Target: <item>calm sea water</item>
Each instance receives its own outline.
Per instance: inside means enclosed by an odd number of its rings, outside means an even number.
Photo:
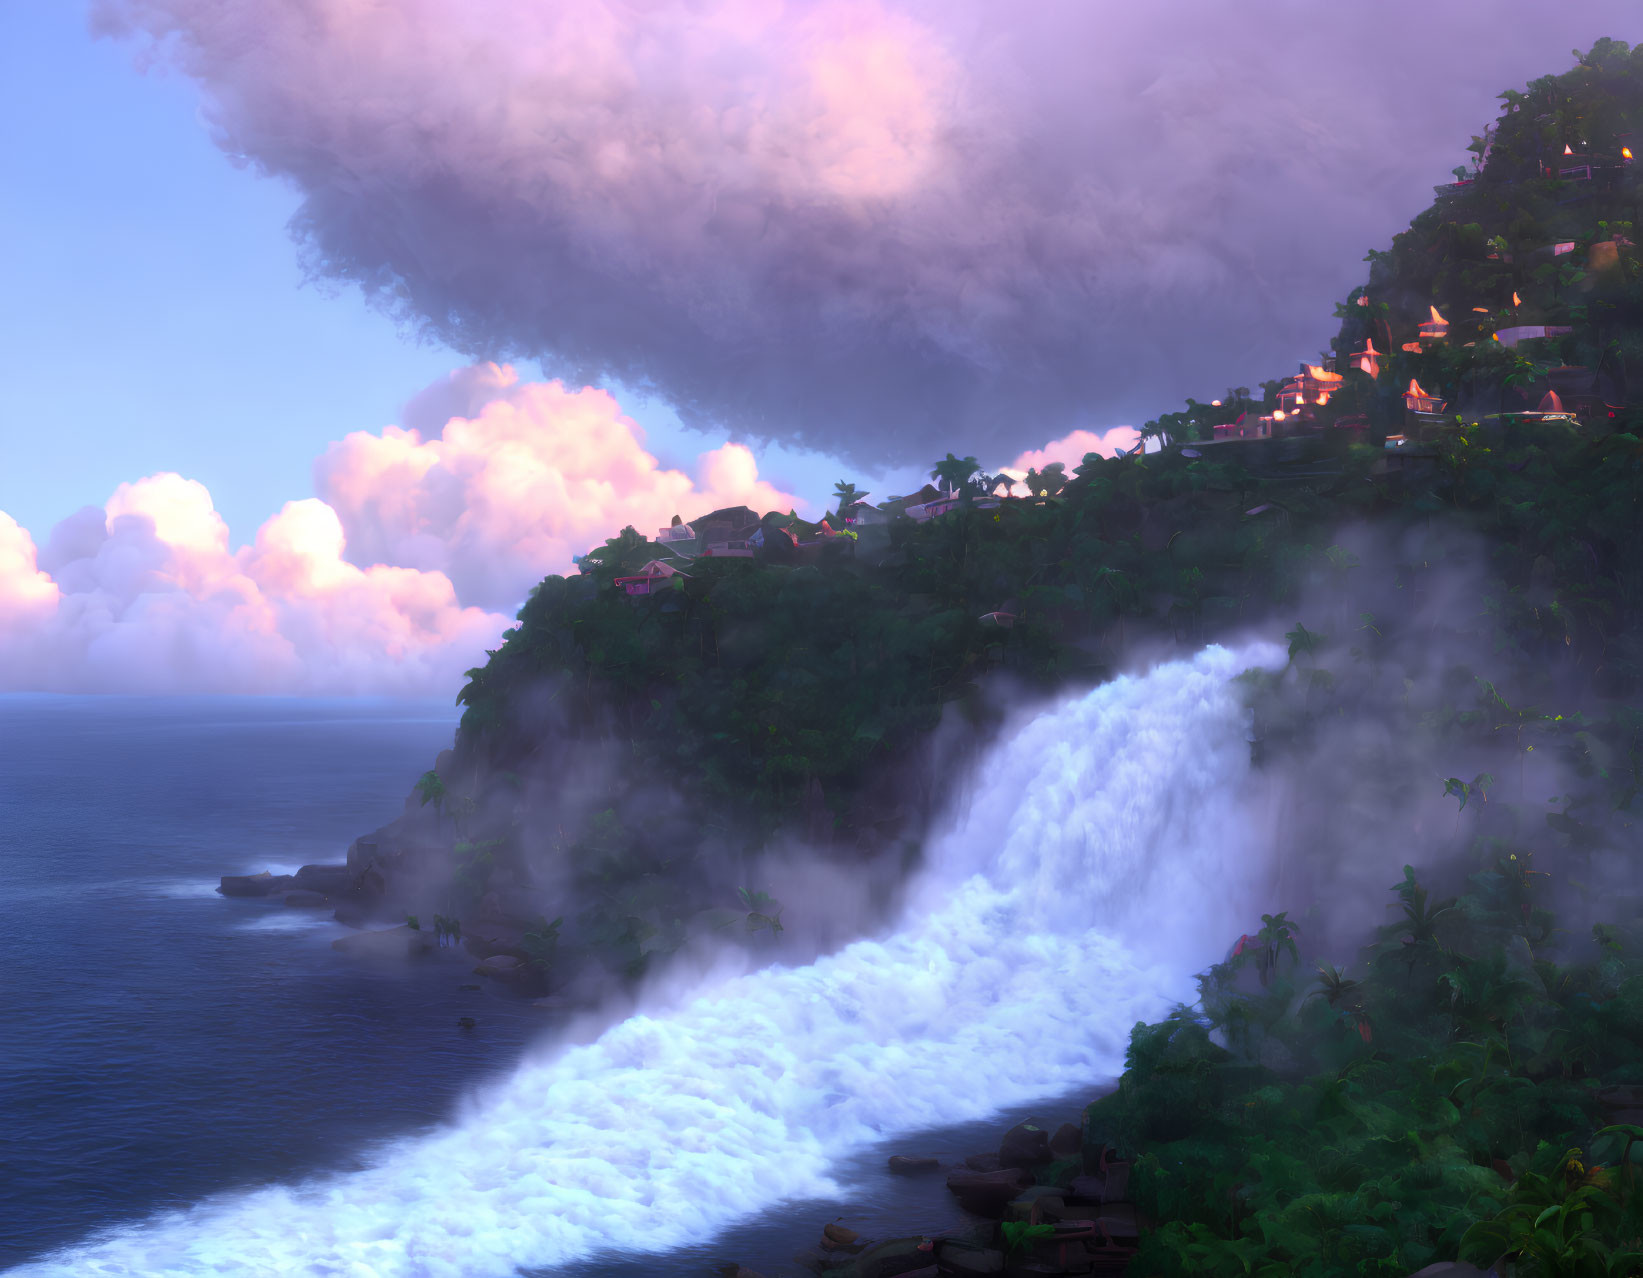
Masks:
[[[512,1068],[549,1014],[471,985],[471,962],[453,951],[398,968],[362,965],[329,947],[345,930],[322,914],[216,895],[218,875],[341,860],[350,839],[397,815],[412,782],[451,741],[456,712],[446,703],[0,696],[0,1269],[103,1230],[226,1191],[363,1166],[382,1143],[450,1120],[466,1090]],[[894,1179],[882,1172],[887,1147],[864,1152],[836,1174],[850,1201],[774,1204],[767,1216],[668,1257],[604,1257],[573,1267],[579,1276],[704,1275],[728,1258],[776,1273],[836,1215],[878,1237],[963,1226],[939,1179]],[[956,1158],[988,1146],[1026,1111],[895,1142],[895,1148]],[[1074,1119],[1081,1096],[1035,1106],[1041,1120]]]

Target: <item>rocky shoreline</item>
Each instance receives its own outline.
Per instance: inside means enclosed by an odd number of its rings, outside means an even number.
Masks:
[[[795,1256],[794,1261],[819,1278],[937,1278],[997,1275],[1001,1278],[1083,1278],[1127,1274],[1142,1238],[1156,1224],[1139,1211],[1129,1192],[1131,1161],[1120,1158],[1091,1131],[1088,1108],[1080,1124],[1062,1123],[1053,1131],[1031,1120],[1005,1131],[998,1150],[969,1155],[960,1165],[945,1167],[934,1157],[896,1153],[889,1158],[889,1170],[902,1175],[938,1175],[946,1171],[946,1187],[976,1222],[970,1227],[935,1235],[913,1235],[874,1241],[849,1228],[846,1217],[824,1226],[813,1248]],[[1495,1273],[1463,1262],[1440,1262],[1425,1267],[1409,1278],[1495,1278]],[[759,1272],[732,1262],[719,1268],[723,1278],[764,1278]]]

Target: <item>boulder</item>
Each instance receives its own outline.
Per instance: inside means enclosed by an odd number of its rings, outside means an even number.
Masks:
[[[497,954],[485,959],[473,969],[476,974],[507,982],[524,980],[529,974],[529,968],[513,955]]]
[[[933,1156],[892,1155],[888,1161],[888,1168],[892,1173],[907,1174],[939,1170],[940,1164],[939,1160]]]
[[[294,877],[296,888],[330,896],[350,896],[354,890],[354,875],[346,865],[315,865],[301,866]]]
[[[1079,1127],[1069,1123],[1062,1123],[1048,1141],[1054,1161],[1079,1157],[1082,1150],[1082,1133]]]
[[[1002,1275],[1004,1271],[1004,1253],[997,1250],[976,1248],[947,1243],[940,1248],[938,1260],[939,1269],[943,1274],[969,1276]]]
[[[1008,1204],[1020,1196],[1020,1191],[1031,1185],[1031,1174],[1021,1169],[1008,1168],[989,1172],[960,1171],[951,1173],[947,1179],[947,1187],[959,1201],[961,1207],[976,1214],[998,1218]]]
[[[975,1172],[992,1172],[1000,1169],[1000,1162],[996,1153],[969,1155],[964,1160],[965,1167]]]
[[[1001,1144],[998,1157],[999,1166],[1026,1168],[1039,1166],[1053,1160],[1048,1131],[1032,1122],[1026,1122],[1011,1128],[1006,1134]]]
[[[1104,1183],[1104,1177],[1087,1175],[1073,1178],[1067,1188],[1066,1195],[1070,1200],[1077,1200],[1095,1204],[1102,1202]]]
[[[317,891],[297,889],[286,893],[283,899],[286,906],[310,908],[326,906],[329,902],[329,897]]]
[[[934,1259],[932,1241],[927,1237],[911,1237],[885,1241],[868,1248],[856,1257],[851,1268],[857,1278],[897,1278],[930,1267]]]
[[[1123,1245],[1134,1244],[1139,1238],[1140,1230],[1134,1205],[1127,1203],[1104,1203],[1096,1217],[1097,1233],[1103,1233],[1114,1242]]]
[[[231,875],[221,876],[218,892],[223,895],[233,897],[263,897],[272,895],[295,886],[292,875],[273,876],[268,870],[252,875]]]
[[[427,933],[402,925],[394,928],[358,932],[332,941],[333,948],[350,954],[390,958],[407,958],[431,951],[435,945],[433,937]]]
[[[1062,1191],[1052,1186],[1035,1185],[1022,1192],[1005,1206],[1003,1220],[1024,1223],[1037,1223],[1049,1215],[1066,1209]]]
[[[822,1231],[825,1240],[836,1244],[851,1244],[858,1240],[860,1234],[834,1222],[824,1225]]]

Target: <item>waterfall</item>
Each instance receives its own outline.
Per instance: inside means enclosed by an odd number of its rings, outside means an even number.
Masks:
[[[973,1119],[1115,1077],[1132,1025],[1193,997],[1193,973],[1220,957],[1261,905],[1267,854],[1250,815],[1247,719],[1230,679],[1257,658],[1216,649],[1109,683],[1043,711],[993,748],[973,779],[965,822],[935,840],[899,923],[884,939],[861,940],[803,967],[774,967],[705,984],[662,1010],[625,1019],[584,1044],[543,1049],[476,1097],[444,1129],[384,1147],[364,1170],[211,1199],[186,1210],[118,1227],[11,1272],[16,1275],[348,1275],[352,1278],[497,1278],[615,1248],[653,1252],[703,1240],[781,1199],[836,1195],[829,1169],[840,1155],[890,1135]]]

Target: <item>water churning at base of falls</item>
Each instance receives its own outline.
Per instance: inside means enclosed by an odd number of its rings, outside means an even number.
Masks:
[[[801,968],[777,967],[704,984],[661,1011],[630,1017],[583,1044],[545,1048],[468,1103],[444,1130],[384,1148],[364,1170],[205,1201],[188,1210],[117,1228],[16,1270],[13,1275],[348,1275],[352,1278],[491,1278],[613,1249],[660,1251],[702,1240],[781,1199],[834,1195],[829,1168],[841,1154],[887,1136],[967,1120],[1115,1077],[1131,1027],[1192,996],[1194,973],[1221,956],[1262,903],[1266,852],[1249,819],[1248,719],[1231,678],[1258,658],[1217,649],[1112,682],[1044,711],[992,749],[970,783],[965,818],[933,842],[898,927],[884,939],[859,941]]]

